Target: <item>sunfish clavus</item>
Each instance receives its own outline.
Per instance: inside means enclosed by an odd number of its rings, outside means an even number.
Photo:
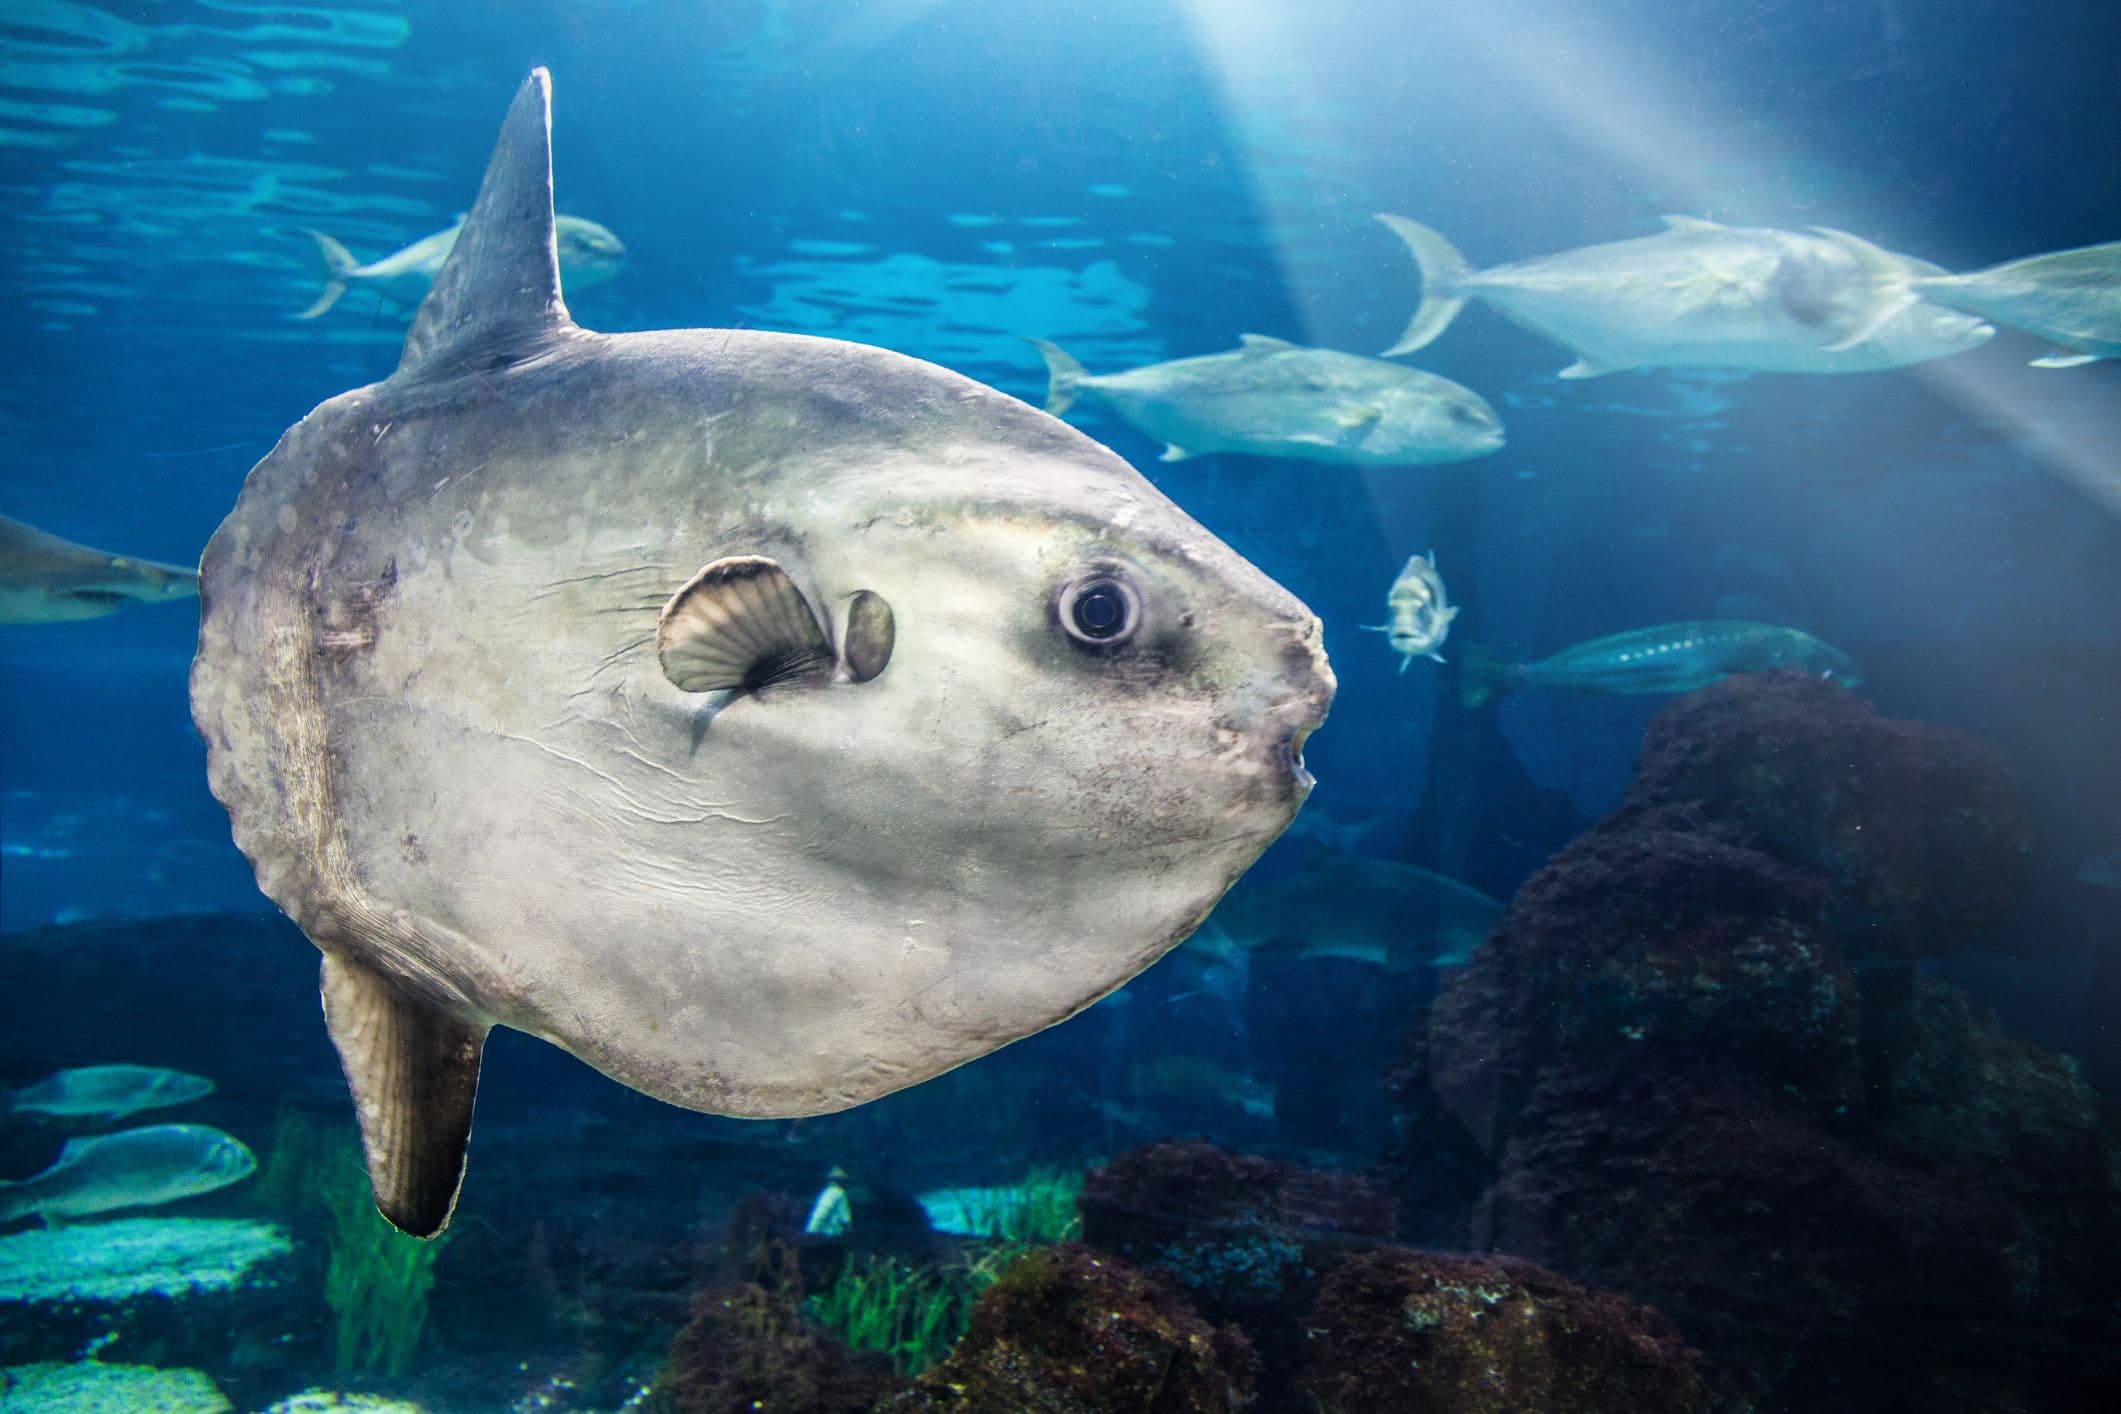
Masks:
[[[155,603],[192,598],[197,592],[198,577],[192,569],[116,555],[72,542],[5,516],[0,516],[0,623],[48,623],[102,617],[133,603]]]
[[[1685,216],[1665,216],[1666,230],[1656,235],[1585,247],[1480,270],[1473,268],[1442,234],[1402,217],[1378,216],[1413,254],[1422,276],[1421,303],[1389,356],[1417,351],[1440,335],[1469,299],[1483,300],[1512,321],[1565,345],[1579,357],[1559,374],[1571,380],[1642,367],[1715,366],[1770,371],[1840,373],[1895,368],[1963,351],[1993,336],[1994,328],[1966,315],[1916,301],[1909,283],[1943,269],[1839,231],[1732,227]]]
[[[353,1090],[379,1207],[408,1232],[440,1231],[459,1187],[483,1040],[496,1023],[545,1037],[635,1089],[696,1110],[761,1118],[834,1112],[915,1083],[1077,1013],[1184,939],[1296,812],[1311,786],[1300,753],[1334,691],[1315,616],[1095,442],[1019,401],[920,360],[836,340],[719,329],[600,336],[572,324],[554,270],[547,74],[536,70],[516,98],[466,227],[386,381],[332,398],[282,437],[208,546],[192,702],[217,793],[264,888],[322,949],[326,1019]]]

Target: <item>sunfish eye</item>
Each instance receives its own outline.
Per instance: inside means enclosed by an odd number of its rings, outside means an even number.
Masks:
[[[1062,590],[1057,606],[1060,625],[1076,642],[1095,647],[1111,647],[1128,640],[1137,629],[1141,618],[1139,597],[1131,585],[1107,571],[1075,579]]]

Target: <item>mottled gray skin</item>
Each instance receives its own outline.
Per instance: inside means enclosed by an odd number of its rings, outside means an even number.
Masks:
[[[72,542],[0,515],[0,623],[48,623],[107,616],[132,603],[159,603],[192,598],[197,594],[198,576],[190,569],[116,555]]]
[[[52,1118],[113,1120],[151,1109],[190,1103],[214,1093],[214,1082],[198,1076],[162,1068],[120,1064],[67,1069],[0,1098],[0,1109]]]
[[[414,329],[397,376],[328,401],[284,435],[209,546],[193,703],[212,778],[262,886],[326,953],[327,1015],[354,1085],[384,1212],[415,1232],[446,1222],[458,1159],[405,1115],[439,1105],[466,1128],[480,1036],[494,1023],[546,1037],[635,1089],[702,1111],[772,1117],[835,1111],[917,1082],[1075,1013],[1178,943],[1293,816],[1311,785],[1298,753],[1333,692],[1315,617],[1105,450],[1046,414],[933,365],[842,341],[730,331],[592,335],[566,319],[547,241],[535,269],[513,253],[511,223],[551,206],[515,169],[542,144],[540,73],[519,97],[465,234]],[[895,612],[896,650],[874,682],[809,681],[752,693],[685,693],[662,672],[653,643],[662,606],[705,563],[755,554],[781,563],[837,638],[850,595],[868,589]],[[1124,576],[1140,596],[1142,630],[1119,649],[1086,651],[1057,622],[1059,592],[1088,573]]]
[[[1916,280],[1913,288],[1926,301],[2007,324],[2047,339],[2082,358],[2052,356],[2035,361],[2036,366],[2065,367],[2079,362],[2121,357],[2121,241],[2024,258],[1969,273]]]
[[[0,1224],[33,1215],[49,1223],[138,1207],[155,1206],[218,1190],[248,1177],[256,1167],[255,1156],[243,1143],[216,1128],[194,1125],[157,1125],[68,1142],[50,1168],[18,1183],[0,1183]]]

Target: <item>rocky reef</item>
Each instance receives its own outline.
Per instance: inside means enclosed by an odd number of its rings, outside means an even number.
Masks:
[[[1508,1258],[1457,1256],[1387,1248],[1349,1259],[1327,1276],[1307,1323],[1305,1406],[1325,1414],[1510,1414],[1526,1410],[1565,1410],[1572,1414],[1705,1414],[1715,1403],[1691,1353],[1665,1319],[1647,1308],[1568,1282],[1530,1263]]]
[[[1399,1084],[1395,1174],[1405,1231],[1419,1241],[1510,1253],[1654,1305],[1737,1379],[1758,1410],[2121,1408],[2121,1319],[2111,1275],[2121,1269],[2121,1139],[2071,1062],[2014,1038],[1970,998],[1919,970],[1920,959],[2011,943],[2001,932],[2026,877],[2027,823],[2005,762],[1964,733],[1880,717],[1856,697],[1793,673],[1733,678],[1675,702],[1651,723],[1626,801],[1523,886],[1500,925],[1417,1031]]]
[[[1163,1284],[1118,1259],[1073,1243],[1035,1251],[1019,1259],[981,1298],[965,1336],[948,1359],[921,1377],[912,1389],[879,1407],[890,1414],[1123,1414],[1231,1414],[1250,1405],[1256,1361],[1243,1335],[1231,1327],[1213,1328]]]

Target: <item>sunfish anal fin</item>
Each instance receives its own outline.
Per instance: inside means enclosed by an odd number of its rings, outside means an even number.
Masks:
[[[700,569],[672,598],[661,612],[656,640],[658,657],[666,677],[683,691],[700,693],[726,690],[751,692],[807,679],[823,680],[833,661],[831,645],[813,609],[785,570],[774,560],[761,556],[736,556],[715,561]],[[863,663],[881,673],[883,664],[868,654]],[[889,659],[889,640],[882,646],[882,658]]]
[[[399,377],[446,377],[455,372],[485,372],[518,360],[573,326],[561,296],[553,206],[550,146],[550,75],[543,67],[533,69],[509,108],[477,198],[409,333],[398,368]]]
[[[415,1237],[433,1237],[447,1226],[462,1181],[482,1052],[488,1027],[448,1013],[362,963],[328,954],[323,964],[321,988],[327,1026],[352,1091],[377,1208],[393,1225]]]

